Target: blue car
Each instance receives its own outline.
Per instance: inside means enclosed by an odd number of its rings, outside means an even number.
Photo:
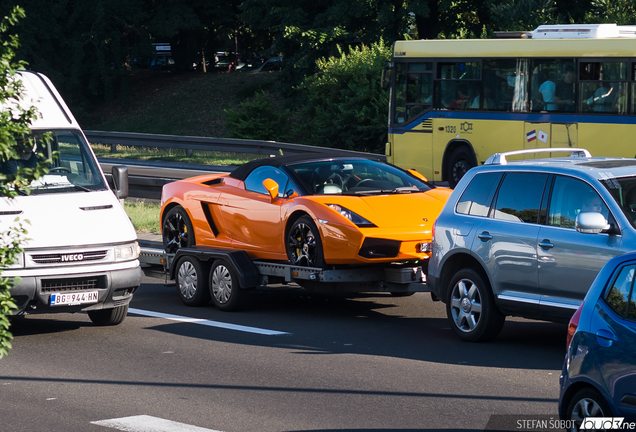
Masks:
[[[636,252],[631,252],[612,259],[603,267],[593,283],[583,302],[570,321],[568,332],[568,349],[560,381],[561,385],[559,413],[562,420],[572,420],[569,430],[590,429],[589,424],[581,427],[581,423],[584,419],[594,417],[624,417],[624,422],[636,422],[636,289],[634,285],[636,269]]]

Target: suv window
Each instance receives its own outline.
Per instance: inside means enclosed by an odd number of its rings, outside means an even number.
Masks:
[[[608,220],[609,210],[601,198],[592,187],[582,181],[568,177],[562,176],[556,176],[551,198],[548,219],[548,225],[553,226],[574,229],[576,217],[579,213],[586,212],[596,212],[601,213]]]
[[[505,177],[499,190],[494,215],[495,219],[500,219],[530,223],[538,223],[539,211],[543,194],[548,176],[547,174],[535,173],[508,173]]]
[[[636,294],[633,289],[634,275],[636,269],[636,265],[631,265],[629,266],[623,267],[608,291],[605,297],[605,301],[621,316],[632,319],[636,319]]]
[[[458,213],[476,216],[487,216],[490,208],[490,205],[495,188],[499,184],[502,173],[485,173],[476,175],[467,187],[461,197],[456,207]]]

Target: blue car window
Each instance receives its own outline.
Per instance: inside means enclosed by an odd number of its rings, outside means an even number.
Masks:
[[[635,293],[633,292],[634,274],[636,269],[636,265],[630,265],[622,268],[620,272],[612,284],[605,297],[605,301],[620,315],[626,318],[636,319]]]

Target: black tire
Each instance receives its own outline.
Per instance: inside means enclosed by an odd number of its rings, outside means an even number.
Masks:
[[[177,291],[182,302],[189,306],[201,306],[210,302],[210,292],[208,288],[208,274],[207,263],[203,263],[194,257],[186,256],[180,259],[176,267],[175,276]]]
[[[181,248],[193,246],[196,244],[192,223],[186,211],[182,207],[178,206],[169,210],[164,220],[162,228],[162,235],[164,250],[168,253],[174,253]]]
[[[574,420],[574,426],[569,430],[578,432],[581,424],[584,419],[588,417],[611,417],[611,412],[609,406],[605,400],[599,392],[592,388],[584,388],[575,394],[569,403],[566,415],[566,420]]]
[[[453,151],[449,160],[448,167],[448,175],[447,175],[449,186],[453,189],[461,179],[471,168],[475,167],[474,158],[470,151],[463,147],[461,147]]]
[[[406,297],[411,296],[415,294],[415,292],[390,292],[391,296],[396,297]]]
[[[111,326],[121,324],[124,320],[127,315],[128,305],[124,305],[122,306],[118,306],[114,308],[105,309],[89,311],[87,312],[90,319],[95,325],[100,326]]]
[[[450,282],[448,287],[446,303],[447,315],[453,330],[461,340],[472,342],[483,342],[491,340],[497,336],[501,330],[505,321],[505,317],[496,306],[490,286],[475,269],[467,268],[457,272]]]
[[[296,220],[291,226],[287,232],[286,241],[286,248],[288,259],[292,265],[307,267],[325,268],[325,263],[323,249],[319,231],[311,216],[303,215]]]
[[[234,311],[239,309],[246,294],[241,287],[233,267],[225,259],[218,259],[213,264],[209,274],[209,284],[210,288],[209,292],[211,296],[213,304],[220,310],[225,311]]]

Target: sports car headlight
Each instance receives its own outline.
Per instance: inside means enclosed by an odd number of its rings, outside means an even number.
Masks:
[[[117,246],[115,248],[115,257],[116,261],[122,261],[133,260],[139,258],[140,252],[140,248],[138,242]]]
[[[359,215],[353,212],[346,208],[336,204],[327,204],[329,207],[351,221],[358,227],[376,227],[376,225]]]

